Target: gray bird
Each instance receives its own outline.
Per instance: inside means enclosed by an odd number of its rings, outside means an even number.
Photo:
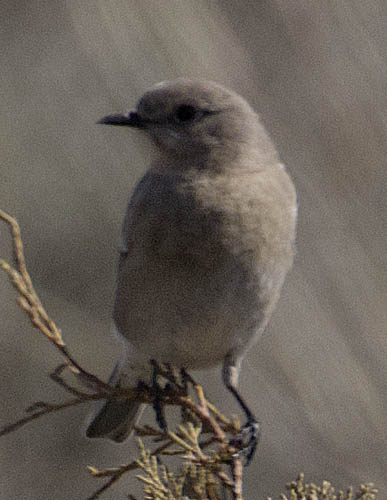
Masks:
[[[110,379],[111,384],[122,387],[136,387],[139,380],[150,381],[152,368],[149,361],[153,359],[179,368],[194,369],[208,368],[223,363],[223,381],[241,405],[251,425],[255,419],[236,389],[242,359],[264,330],[276,304],[286,275],[293,262],[297,206],[294,186],[257,115],[241,96],[213,82],[180,79],[158,84],[145,93],[131,113],[105,116],[99,123],[132,127],[143,130],[156,144],[157,156],[133,191],[122,226],[118,275],[113,317],[116,329],[123,341],[122,355]],[[127,438],[140,415],[143,405],[135,401],[119,401],[109,400],[97,413],[87,430],[87,437],[104,437],[120,442]]]

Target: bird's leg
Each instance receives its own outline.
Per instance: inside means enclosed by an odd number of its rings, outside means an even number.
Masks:
[[[225,386],[235,398],[245,414],[247,420],[240,432],[233,441],[240,449],[240,453],[246,457],[246,466],[250,463],[254,455],[258,443],[260,432],[260,427],[256,418],[246,403],[237,390],[238,379],[240,370],[240,360],[230,353],[224,360],[222,373]]]
[[[186,393],[188,393],[188,384],[190,384],[193,386],[197,385],[196,384],[195,380],[191,377],[191,375],[187,372],[185,368],[181,368],[180,373],[182,382],[185,389]]]
[[[152,366],[152,388],[154,396],[153,405],[154,410],[156,415],[156,420],[161,430],[164,431],[167,429],[167,425],[165,415],[164,406],[162,403],[162,393],[163,389],[158,382],[158,377],[161,373],[160,372],[160,367],[156,361],[152,360],[151,362]]]
[[[175,367],[167,363],[163,363],[163,370],[159,372],[167,381],[164,389],[166,393],[171,392],[169,393],[179,392],[182,386],[180,384],[178,372]]]

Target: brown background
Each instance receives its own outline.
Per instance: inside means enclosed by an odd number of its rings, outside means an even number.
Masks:
[[[300,208],[297,259],[277,311],[263,339],[251,351],[244,365],[241,387],[262,422],[263,436],[256,459],[246,473],[245,499],[277,496],[283,485],[302,469],[310,480],[330,479],[339,486],[374,480],[387,496],[386,426],[387,422],[386,186],[387,10],[386,0],[280,0],[235,2],[231,0],[183,0],[1,1],[1,54],[0,69],[1,207],[18,218],[23,230],[28,264],[40,296],[62,329],[70,349],[86,367],[107,377],[118,349],[109,333],[118,232],[128,193],[151,157],[145,140],[127,131],[95,126],[96,120],[108,112],[126,110],[152,83],[180,76],[207,77],[226,84],[244,95],[258,109],[297,185]],[[84,465],[110,466],[131,460],[133,447],[86,440],[82,434],[89,408],[82,407],[40,420],[0,440],[0,499],[82,499],[100,484],[88,475]],[[21,416],[25,407],[38,399],[59,400],[65,395],[46,376],[61,359],[37,331],[32,331],[15,304],[15,295],[4,276],[0,280],[0,368],[1,392],[0,423],[6,423]],[[227,412],[238,411],[220,384],[219,370],[212,371],[206,386],[210,396]],[[123,479],[105,498],[125,498],[125,493],[135,491],[133,479]],[[0,255],[10,257],[6,227],[1,226]]]

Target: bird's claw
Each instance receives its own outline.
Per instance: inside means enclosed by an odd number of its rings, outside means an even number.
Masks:
[[[236,455],[239,457],[243,457],[245,461],[244,465],[247,466],[249,465],[255,453],[258,443],[260,435],[260,425],[256,420],[252,420],[247,422],[240,430],[239,433],[234,436],[230,442],[231,445],[236,448]]]

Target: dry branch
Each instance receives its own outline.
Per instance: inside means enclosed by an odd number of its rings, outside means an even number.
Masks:
[[[239,451],[230,437],[238,434],[240,427],[239,422],[233,422],[219,412],[205,397],[202,389],[185,371],[179,379],[167,366],[156,366],[159,375],[168,382],[168,390],[158,391],[157,402],[161,405],[177,405],[183,409],[186,416],[191,415],[192,419],[179,427],[177,431],[159,431],[148,426],[137,430],[139,436],[151,438],[160,444],[152,451],[146,451],[142,441],[139,442],[142,460],[135,460],[126,465],[100,471],[94,467],[88,467],[94,477],[110,479],[87,500],[92,500],[98,497],[128,472],[140,468],[146,472],[146,476],[140,476],[147,498],[177,500],[178,491],[183,491],[184,477],[189,477],[194,491],[200,499],[204,498],[217,499],[215,492],[221,488],[223,497],[228,490],[234,500],[242,500],[242,464]],[[17,421],[1,428],[0,436],[13,432],[30,422],[46,415],[88,402],[103,399],[137,398],[139,402],[151,403],[155,400],[154,388],[143,385],[138,389],[117,389],[110,386],[82,367],[75,359],[66,346],[59,328],[48,314],[36,293],[26,266],[20,229],[16,220],[0,209],[0,218],[8,224],[12,236],[14,259],[14,266],[0,258],[0,266],[7,274],[18,294],[17,303],[28,316],[34,328],[41,332],[64,357],[65,362],[58,366],[51,375],[52,380],[73,396],[70,400],[60,403],[36,402],[25,410],[28,414]],[[161,466],[161,477],[153,460],[168,455],[180,455],[182,462],[182,472],[175,476]],[[76,381],[82,382],[82,389],[64,379],[65,371],[75,374]],[[202,428],[211,436],[201,440]],[[230,476],[225,472],[224,467],[228,467],[232,470]]]
[[[243,499],[243,465],[240,454],[243,440],[234,439],[240,432],[240,423],[227,418],[205,398],[202,387],[184,372],[178,378],[169,367],[155,365],[158,375],[168,382],[168,390],[158,390],[156,396],[153,388],[142,385],[140,389],[117,389],[110,386],[85,369],[77,362],[64,343],[60,330],[46,311],[35,291],[25,261],[19,225],[15,219],[0,209],[0,218],[9,225],[12,237],[15,266],[0,258],[0,267],[5,271],[18,293],[17,301],[22,310],[27,314],[34,328],[40,331],[59,351],[65,360],[51,375],[52,380],[73,396],[70,400],[60,403],[36,402],[25,410],[29,414],[0,429],[0,436],[13,432],[30,422],[46,415],[88,402],[103,399],[137,398],[139,402],[154,403],[156,397],[159,405],[177,405],[183,409],[184,419],[175,431],[170,430],[164,431],[148,426],[138,427],[136,431],[140,453],[140,458],[123,465],[102,470],[89,466],[89,471],[95,478],[106,478],[107,482],[86,500],[96,500],[125,474],[133,470],[142,471],[137,477],[143,484],[146,500],[186,500],[196,500]],[[302,473],[298,478],[287,485],[288,495],[281,494],[280,500],[375,500],[377,491],[372,483],[361,484],[356,494],[350,486],[346,492],[334,490],[330,482],[324,481],[320,486],[304,483],[304,477]],[[177,455],[181,462],[178,472],[170,472],[162,462],[163,457]],[[82,389],[64,379],[66,372],[71,372],[82,385]],[[151,451],[146,448],[140,436],[158,444]],[[137,500],[129,495],[130,500]]]

